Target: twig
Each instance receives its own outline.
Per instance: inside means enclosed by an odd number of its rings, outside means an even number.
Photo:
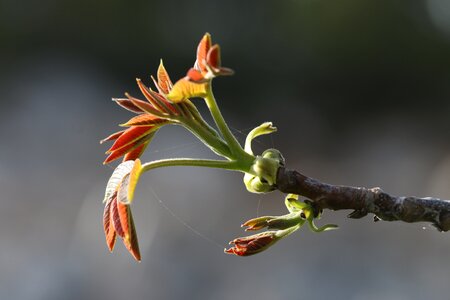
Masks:
[[[375,220],[379,219],[387,221],[401,221],[410,223],[415,222],[430,222],[440,231],[446,231],[450,230],[450,201],[429,197],[424,198],[393,196],[386,193],[380,188],[367,188],[344,186],[339,186],[327,184],[306,176],[296,171],[280,167],[278,171],[276,185],[277,189],[284,193],[291,193],[301,195],[310,199],[318,210],[328,209],[333,210],[354,210],[347,217],[357,219],[363,217],[372,212],[375,216]]]

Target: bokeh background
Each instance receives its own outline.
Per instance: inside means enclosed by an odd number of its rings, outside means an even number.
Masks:
[[[273,121],[280,131],[271,137],[263,137],[257,147],[259,151],[275,146],[284,153],[289,167],[330,183],[363,186],[380,186],[392,194],[442,197],[450,200],[450,1],[371,0],[195,1],[62,1],[50,0],[32,1],[0,0],[0,299],[402,299],[446,299],[450,291],[450,235],[437,232],[427,224],[373,223],[370,217],[360,220],[346,220],[346,212],[326,213],[321,221],[339,224],[341,229],[317,235],[303,229],[264,253],[246,259],[222,254],[227,241],[244,234],[239,224],[257,215],[284,213],[283,196],[277,192],[263,196],[246,193],[240,174],[193,168],[160,169],[145,175],[139,185],[133,208],[144,261],[135,263],[119,242],[113,254],[108,253],[101,228],[103,190],[114,166],[102,166],[106,146],[97,142],[114,130],[131,115],[109,101],[126,91],[139,95],[134,79],[139,76],[149,83],[149,74],[155,74],[161,56],[174,81],[182,76],[194,61],[195,46],[207,30],[222,47],[224,64],[236,70],[235,76],[215,80],[215,91],[225,116],[241,141],[252,127],[264,121]],[[180,127],[163,127],[145,155],[144,160],[175,156],[212,157],[208,150]],[[202,112],[206,113],[203,102],[197,101]]]

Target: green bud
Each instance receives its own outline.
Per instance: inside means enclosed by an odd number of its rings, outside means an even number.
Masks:
[[[255,193],[266,193],[274,190],[275,186],[277,173],[280,166],[279,161],[275,159],[257,156],[254,161],[248,173],[245,174],[244,179],[244,183],[248,191]]]
[[[267,193],[272,191],[276,188],[275,187],[271,185],[265,180],[257,176],[247,173],[244,176],[244,183],[248,191],[254,193]]]
[[[277,217],[269,221],[268,222],[268,229],[276,229],[281,230],[297,226],[301,227],[305,222],[305,221],[301,216],[301,212],[296,212],[298,213],[292,213]]]
[[[275,149],[267,149],[262,153],[262,157],[265,158],[272,159],[278,162],[280,166],[284,166],[285,164],[285,160],[283,156],[279,150]]]
[[[248,227],[244,230],[248,231],[259,230],[265,228],[271,229],[282,230],[296,226],[301,226],[305,223],[305,219],[302,218],[300,212],[296,213],[292,213],[280,216],[264,216],[248,220],[243,225],[242,223],[241,227]]]

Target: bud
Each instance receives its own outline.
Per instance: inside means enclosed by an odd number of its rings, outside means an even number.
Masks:
[[[268,231],[245,237],[241,237],[233,240],[229,243],[235,245],[228,249],[223,250],[225,253],[232,254],[240,256],[249,256],[263,251],[267,249],[281,239],[285,237],[293,232],[299,228],[298,226],[295,226],[284,230],[272,231]]]
[[[285,164],[285,160],[283,156],[279,150],[275,149],[266,149],[262,154],[262,156],[263,158],[272,159],[278,162],[280,166],[284,166]]]
[[[275,243],[279,239],[276,235],[276,231],[269,231],[261,233],[250,236],[238,238],[230,242],[230,244],[234,244],[234,246],[228,249],[225,249],[224,252],[230,254],[234,254],[240,256],[247,256],[259,253],[259,252],[263,251]]]
[[[271,185],[265,180],[257,176],[247,173],[244,176],[244,183],[248,191],[254,193],[266,193],[275,190],[275,187]]]
[[[247,190],[253,193],[266,193],[275,190],[275,185],[277,173],[280,166],[279,161],[271,158],[261,157],[263,156],[257,156],[254,161],[248,173],[245,174],[244,179],[244,183],[246,186]]]
[[[256,218],[246,221],[243,225],[242,223],[241,227],[248,227],[244,230],[247,231],[259,230],[269,226],[269,222],[275,219],[277,217],[268,216],[265,216]]]
[[[301,217],[301,212],[295,212],[297,213],[292,213],[281,216],[265,216],[252,219],[249,220],[240,226],[245,227],[249,227],[245,229],[246,231],[257,230],[263,229],[263,228],[283,230],[296,226],[302,226],[306,220]]]

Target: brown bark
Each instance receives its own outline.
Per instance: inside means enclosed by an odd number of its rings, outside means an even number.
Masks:
[[[296,171],[280,167],[277,174],[276,188],[284,193],[291,193],[300,195],[310,199],[318,210],[328,209],[333,210],[354,210],[349,215],[350,218],[361,218],[370,213],[374,214],[377,218],[387,221],[422,222],[431,222],[439,231],[446,231],[450,230],[450,201],[441,199],[428,197],[424,198],[395,196],[387,194],[379,188],[367,188],[344,186],[338,186],[327,184],[306,176]]]

